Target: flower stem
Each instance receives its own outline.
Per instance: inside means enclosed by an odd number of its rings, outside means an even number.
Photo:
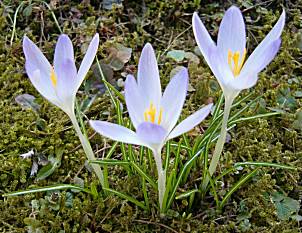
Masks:
[[[161,157],[161,149],[156,149],[158,150],[153,150],[153,152],[156,164],[158,175],[158,193],[159,197],[160,211],[164,210],[163,209],[163,202],[166,189],[166,174],[164,169],[163,169]]]
[[[230,112],[233,101],[233,99],[230,99],[226,98],[225,101],[225,105],[222,123],[220,135],[216,144],[212,159],[209,168],[209,175],[212,176],[216,170],[217,165],[218,165],[220,157],[221,154],[225,143],[227,131],[227,125]],[[209,176],[206,176],[206,177],[203,182],[202,187],[203,190],[205,191],[209,182]]]
[[[96,160],[92,149],[87,137],[84,136],[81,130],[75,115],[73,112],[73,114],[69,114],[69,116],[77,134],[79,138],[85,153],[89,161],[90,160]],[[102,186],[103,188],[105,185],[105,183],[103,173],[99,165],[97,164],[91,164],[92,167],[98,178],[99,179]]]

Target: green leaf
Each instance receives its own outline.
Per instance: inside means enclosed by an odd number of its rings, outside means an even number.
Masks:
[[[172,50],[171,52],[170,50],[167,54],[167,57],[170,58],[171,58],[177,62],[181,62],[185,57],[185,51],[181,50]]]
[[[222,208],[226,202],[235,191],[237,190],[245,183],[256,174],[259,169],[260,168],[256,168],[256,169],[244,176],[229,190],[224,197],[220,203],[220,208]]]
[[[52,174],[53,174],[55,170],[59,167],[60,167],[61,163],[62,153],[63,155],[63,150],[64,149],[60,148],[56,150],[56,157],[50,156],[48,159],[50,163],[49,163],[45,166],[40,169],[37,175],[37,180],[42,180],[46,178]]]
[[[296,170],[297,168],[290,166],[282,164],[266,162],[256,162],[250,161],[252,162],[239,162],[234,164],[234,167],[247,166],[258,166],[262,167],[265,166],[279,168],[283,169]]]
[[[147,210],[147,207],[143,205],[143,203],[134,198],[130,196],[115,190],[108,188],[103,188],[104,190],[116,195],[119,196],[119,197],[129,201],[142,208],[142,209]]]
[[[197,192],[201,192],[197,189],[193,189],[195,190],[190,190],[175,197],[177,198],[174,199],[178,200],[179,199],[183,199],[188,197]]]
[[[283,108],[287,108],[291,110],[293,110],[297,107],[297,103],[296,100],[291,94],[290,88],[285,88],[280,90],[277,96],[277,101],[279,105]]]
[[[277,217],[281,220],[288,220],[292,215],[297,214],[300,208],[300,204],[299,201],[296,200],[286,196],[283,194],[278,192],[274,192],[273,194],[272,192],[272,199],[277,211]]]
[[[12,192],[1,195],[4,197],[13,196],[23,195],[33,193],[42,192],[58,190],[70,189],[74,189],[82,191],[87,193],[91,193],[90,191],[81,187],[73,185],[67,184],[58,184],[58,185],[35,188],[27,190]]]

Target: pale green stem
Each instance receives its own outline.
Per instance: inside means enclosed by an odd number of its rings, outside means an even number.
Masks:
[[[225,105],[222,123],[220,136],[219,137],[217,142],[215,148],[212,158],[209,168],[209,173],[211,178],[212,176],[216,170],[217,165],[218,165],[223,148],[225,143],[227,131],[227,125],[231,108],[233,102],[233,98],[228,99],[227,97],[225,100]],[[206,189],[209,182],[209,176],[206,176],[206,177],[203,182],[202,187],[203,190],[207,190]]]
[[[85,153],[89,161],[90,160],[96,160],[94,153],[88,140],[83,134],[81,130],[75,115],[73,112],[72,114],[68,114],[74,127],[77,134],[79,138]],[[104,187],[104,178],[103,173],[99,165],[97,164],[91,164],[92,167],[94,171],[101,183],[102,187]]]
[[[153,151],[153,152],[156,164],[158,175],[158,192],[159,198],[160,210],[164,209],[163,208],[163,201],[165,193],[166,187],[166,176],[164,168],[163,170],[161,155],[161,148],[154,150]]]

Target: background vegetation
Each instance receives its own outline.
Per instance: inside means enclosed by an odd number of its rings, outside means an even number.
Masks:
[[[165,87],[175,67],[182,65],[190,69],[190,88],[183,116],[195,111],[203,104],[217,100],[220,94],[219,86],[205,62],[198,52],[191,27],[192,12],[197,11],[213,37],[217,36],[218,27],[225,10],[234,3],[243,11],[247,28],[249,54],[264,37],[278,19],[283,7],[287,14],[286,26],[282,36],[282,47],[277,57],[261,75],[256,87],[242,93],[241,97],[248,95],[250,100],[261,97],[241,115],[245,117],[269,111],[282,111],[281,115],[239,123],[230,133],[219,170],[230,168],[235,162],[250,161],[260,161],[280,163],[298,167],[296,171],[267,168],[261,169],[253,179],[234,194],[221,212],[217,210],[211,192],[203,199],[195,197],[193,203],[187,198],[177,200],[165,216],[160,218],[157,207],[157,193],[150,188],[150,212],[145,211],[116,196],[94,197],[88,194],[71,190],[32,194],[7,198],[0,197],[0,232],[202,232],[300,232],[302,187],[301,179],[302,151],[302,112],[301,107],[302,89],[301,85],[302,69],[302,1],[271,1],[191,1],[187,0],[125,1],[113,7],[108,0],[103,7],[98,1],[59,1],[53,0],[49,2],[4,0],[0,2],[0,194],[13,191],[61,183],[68,183],[100,188],[95,177],[85,163],[85,155],[66,115],[60,110],[46,101],[32,86],[24,71],[24,57],[22,49],[22,38],[24,34],[36,42],[50,60],[53,56],[54,48],[60,29],[71,37],[75,48],[77,63],[81,60],[91,38],[98,31],[101,39],[98,55],[107,80],[122,91],[125,74],[136,72],[139,55],[144,44],[149,41],[155,48],[158,58],[162,82]],[[101,81],[100,75],[95,64],[78,94],[81,109],[88,118],[117,121],[114,107]],[[140,176],[136,175],[131,176],[121,167],[110,167],[108,171],[111,186],[142,200]],[[97,135],[87,126],[92,145],[99,157],[105,156],[114,143]],[[192,169],[187,183],[177,190],[178,195],[193,188],[201,177],[200,166]],[[218,194],[223,195],[243,174],[239,171],[224,178]],[[208,127],[205,121],[200,127],[189,133],[188,138],[191,145],[202,132],[202,127]],[[20,155],[32,150],[36,153],[33,157],[24,159]],[[121,157],[121,149],[119,144],[115,147],[114,158]],[[182,164],[188,160],[186,151],[181,151]],[[127,118],[124,105],[123,116]],[[249,168],[244,170],[246,174],[250,172]],[[248,101],[237,107],[243,107]],[[37,169],[37,174],[31,175]]]

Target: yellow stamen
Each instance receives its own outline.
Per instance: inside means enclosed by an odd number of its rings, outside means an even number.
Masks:
[[[146,109],[144,113],[144,120],[146,121],[150,121],[151,123],[155,123],[156,118],[156,114],[157,112],[155,106],[151,103],[149,108]],[[160,124],[162,120],[162,115],[163,109],[161,108],[159,112],[157,123]]]
[[[229,48],[228,53],[228,63],[231,68],[232,66],[232,60],[233,54],[231,50]]]
[[[241,59],[241,61],[240,58],[240,53],[241,52],[237,51],[233,53],[232,52],[230,49],[228,52],[228,63],[231,70],[235,77],[239,75],[245,60],[246,54],[246,49],[244,49]],[[240,61],[239,63],[239,59]]]
[[[160,124],[162,119],[162,116],[163,108],[161,108],[160,111],[158,119],[158,124]]]
[[[56,76],[53,68],[51,68],[51,72],[50,77],[52,85],[55,87],[57,86],[57,77]]]

